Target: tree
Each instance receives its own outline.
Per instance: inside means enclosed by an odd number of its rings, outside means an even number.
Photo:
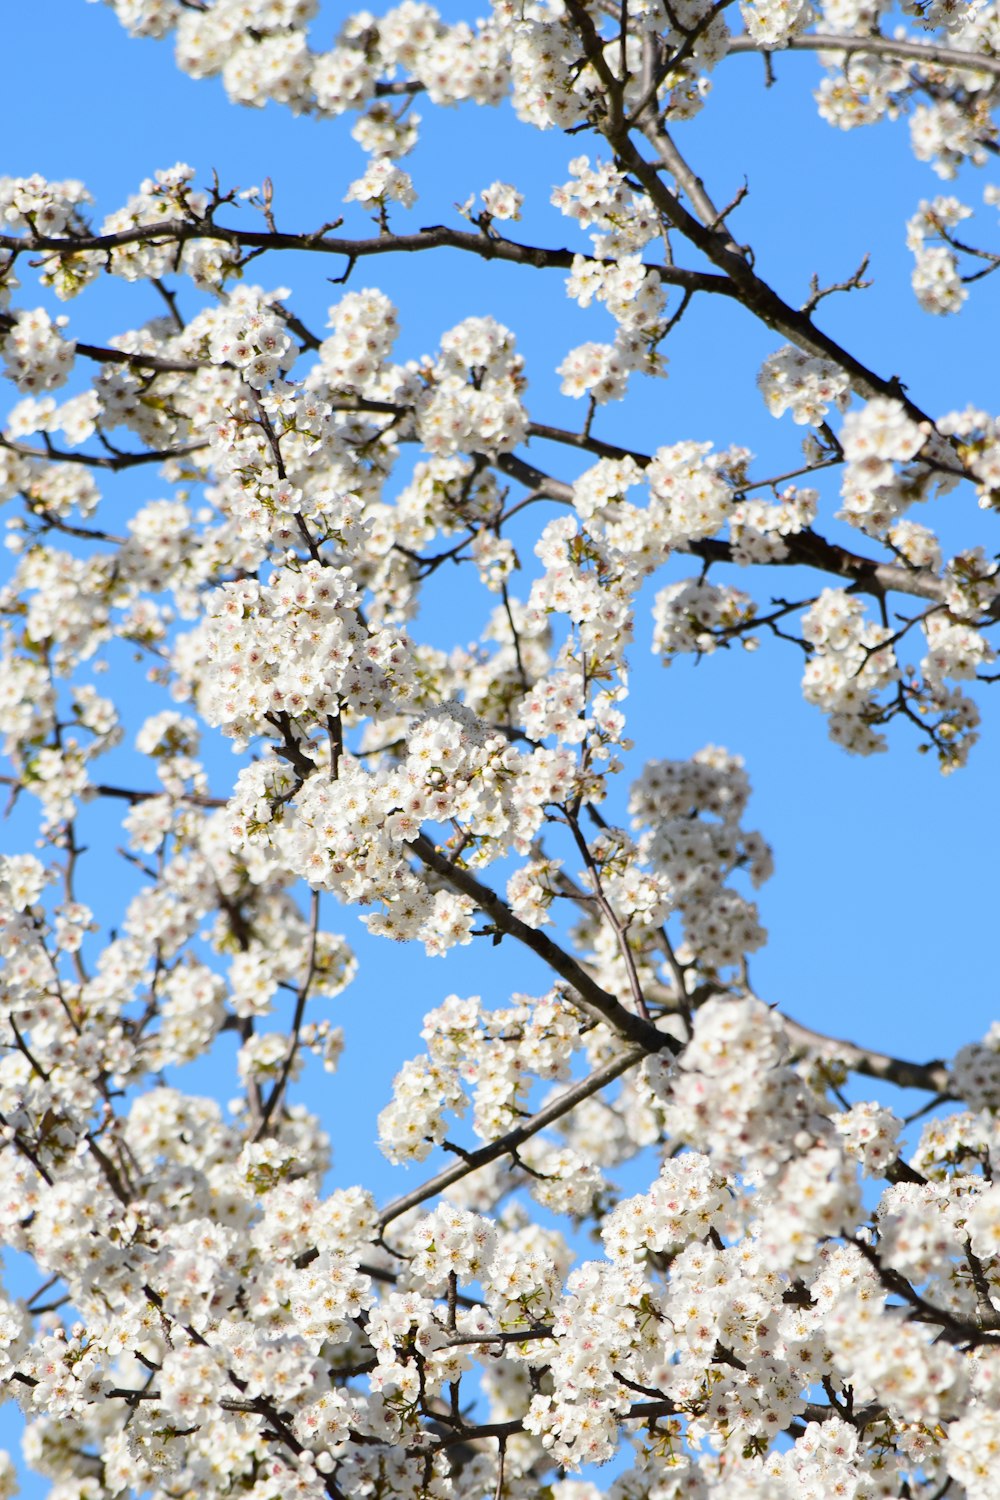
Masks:
[[[867,265],[787,301],[739,231],[744,192],[722,204],[684,143],[715,71],[796,49],[821,54],[820,115],[842,129],[908,114],[915,153],[947,180],[998,150],[990,109],[1000,76],[993,9],[915,4],[903,30],[885,7],[744,0],[496,0],[486,21],[448,20],[414,0],[347,20],[328,51],[309,35],[313,0],[112,0],[134,35],[175,38],[179,66],[249,106],[275,101],[359,142],[368,166],[338,187],[348,218],[290,227],[276,187],[197,186],[193,167],[163,169],[101,221],[79,181],[0,178],[0,353],[18,394],[0,432],[0,497],[13,505],[0,701],[11,803],[39,851],[0,856],[2,1215],[5,1242],[34,1262],[43,1283],[0,1299],[0,1374],[29,1421],[25,1453],[61,1499],[229,1497],[639,1497],[995,1496],[1000,1490],[999,1034],[960,1044],[952,1062],[916,1061],[810,1030],[756,995],[748,967],[765,936],[750,890],[770,874],[769,846],[743,823],[750,786],[740,758],[715,747],[678,761],[628,739],[632,633],[664,661],[780,639],[802,654],[804,692],[844,749],[864,756],[913,736],[946,773],[962,767],[978,735],[977,684],[991,683],[1000,578],[983,519],[947,512],[941,535],[910,517],[916,502],[954,491],[1000,509],[1000,420],[963,403],[941,416],[839,336],[836,294],[863,294]],[[405,1193],[326,1183],[330,1125],[295,1096],[305,1063],[336,1069],[342,1038],[318,1005],[354,980],[352,949],[328,927],[337,905],[358,909],[371,937],[418,943],[433,957],[471,944],[485,972],[525,974],[503,1006],[449,994],[423,1019],[422,1044],[372,1112],[389,1163],[426,1163]],[[516,332],[489,315],[441,321],[438,346],[419,360],[396,360],[397,308],[358,276],[405,257],[414,288],[443,254],[530,279],[543,273],[612,320],[613,338],[551,352],[581,420],[563,428],[530,401]],[[697,331],[719,315],[768,330],[760,393],[779,423],[774,466],[694,433],[638,447],[621,429],[675,346],[709,358]],[[490,105],[519,122],[510,172],[428,228],[413,219],[420,105]],[[941,194],[917,205],[907,227],[918,303],[944,317],[1000,262],[961,228],[972,208]],[[94,344],[70,337],[56,305],[124,281],[145,285],[160,315]],[[553,194],[570,246],[519,232],[524,170],[542,130],[569,162]],[[480,645],[440,650],[421,635],[420,601],[460,610],[489,597]],[[258,267],[295,254],[294,273],[335,283],[327,337]],[[218,1077],[234,1040],[240,1094],[228,1107],[184,1087],[184,1065],[211,1059]],[[910,1093],[907,1119],[855,1092],[856,1079]],[[129,485],[152,467],[171,499]],[[14,1493],[13,1461],[0,1457],[0,1495]]]

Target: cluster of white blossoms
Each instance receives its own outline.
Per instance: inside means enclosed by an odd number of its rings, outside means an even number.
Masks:
[[[489,188],[482,191],[481,198],[485,212],[492,218],[507,221],[515,221],[520,219],[525,196],[511,184],[497,180]]]
[[[619,254],[616,259],[607,262],[575,255],[571,276],[567,283],[567,292],[580,306],[586,307],[595,299],[604,304],[623,328],[644,331],[659,329],[665,300],[657,271],[643,265],[639,253],[630,255]]]
[[[950,99],[915,106],[909,122],[913,153],[918,160],[930,162],[938,176],[946,180],[953,179],[960,168],[968,162],[982,167],[988,159],[987,150],[977,131],[984,126],[992,134],[986,100],[977,100],[972,109],[963,109]]]
[[[640,340],[626,335],[619,335],[613,344],[588,342],[572,349],[556,370],[562,378],[561,390],[564,395],[578,398],[586,395],[599,404],[621,399],[625,394],[630,374],[635,371],[647,374],[661,373],[660,362],[651,355]]]
[[[427,451],[441,458],[477,447],[490,454],[513,449],[525,436],[528,418],[521,399],[525,384],[522,359],[516,352],[513,333],[490,317],[469,318],[442,336],[439,359],[425,364],[418,373],[425,388],[416,405],[416,432]]]
[[[807,29],[816,19],[816,11],[809,0],[741,0],[741,14],[748,32],[756,41],[769,48],[779,48],[795,36]]]
[[[210,200],[207,194],[191,187],[196,171],[190,164],[178,162],[173,168],[157,170],[123,206],[105,217],[100,232],[110,237],[121,236],[102,252],[82,251],[67,257],[59,255],[42,257],[41,283],[51,288],[60,300],[72,298],[104,271],[132,282],[163,275],[182,267],[198,287],[219,290],[238,267],[238,257],[226,242],[212,238],[210,232],[179,246],[168,242],[152,243],[145,236],[133,236],[133,230],[180,222],[203,225]],[[84,225],[78,205],[92,201],[80,183],[43,183],[41,179],[29,179],[37,194],[51,194],[56,201],[42,210],[28,210],[16,189],[20,179],[1,179],[15,189],[15,202],[20,202],[19,219],[28,214],[35,232],[53,234],[82,231]],[[57,226],[48,230],[42,226],[52,217]]]
[[[444,1111],[464,1113],[471,1093],[474,1131],[482,1140],[493,1140],[515,1126],[532,1078],[560,1079],[565,1077],[578,1034],[572,1009],[557,991],[535,1001],[521,996],[518,1004],[486,1011],[478,996],[462,999],[454,995],[426,1016],[422,1036],[428,1043],[427,1055],[407,1062],[397,1081],[393,1102],[381,1113],[379,1124],[381,1146],[391,1160],[422,1160],[445,1135]]]
[[[65,338],[61,331],[68,321],[65,317],[53,321],[43,307],[19,313],[5,331],[0,323],[0,348],[4,361],[4,374],[11,379],[20,391],[31,393],[55,389],[64,383],[74,363],[75,343]]]
[[[728,1196],[724,1177],[713,1169],[710,1160],[694,1150],[665,1162],[649,1192],[622,1201],[607,1218],[600,1233],[609,1258],[630,1261],[650,1251],[660,1253],[685,1244],[695,1235],[701,1237],[725,1223]]]
[[[564,395],[579,396],[586,394],[599,403],[622,398],[631,371],[657,376],[664,373],[664,361],[655,348],[664,331],[665,293],[656,270],[642,264],[641,251],[657,233],[657,218],[650,200],[627,185],[624,173],[599,160],[593,168],[584,155],[569,162],[572,178],[552,193],[552,202],[568,217],[593,233],[594,257],[575,256],[567,287],[568,295],[585,308],[595,299],[606,306],[618,325],[614,344],[588,342],[571,350],[559,367]]]
[[[627,693],[624,651],[631,634],[633,598],[641,578],[631,560],[582,527],[572,515],[548,522],[534,550],[546,570],[533,584],[527,601],[528,617],[563,616],[571,627],[548,672],[540,675],[518,704],[517,717],[532,740],[554,736],[558,743],[584,744],[595,759],[608,760],[607,745],[621,740],[625,718],[615,706]]]
[[[736,871],[745,871],[756,888],[772,874],[771,852],[759,833],[741,827],[750,788],[741,758],[710,745],[685,762],[651,761],[634,785],[629,803],[634,828],[640,832],[635,849],[641,860],[648,863],[665,884],[665,892],[683,916],[685,938],[677,956],[703,965],[709,974],[739,962],[766,940],[755,905],[727,884]],[[651,919],[654,923],[661,913],[653,912]]]
[[[631,256],[643,250],[659,232],[658,217],[648,196],[637,192],[629,185],[625,174],[611,163],[599,159],[592,167],[589,156],[582,155],[569,161],[570,179],[552,191],[552,201],[562,214],[573,221],[582,229],[590,229],[595,254],[599,260],[616,260],[623,255]],[[574,264],[574,277],[579,277],[581,269]]]
[[[1000,575],[991,543],[910,519],[914,505],[965,481],[984,513],[1000,508],[1000,418],[971,406],[934,421],[902,378],[881,379],[828,334],[826,291],[863,291],[860,273],[792,308],[687,158],[686,122],[710,102],[711,74],[737,52],[823,44],[819,113],[841,129],[909,113],[914,151],[946,178],[994,151],[996,17],[990,6],[908,5],[896,56],[883,0],[743,0],[739,38],[709,0],[493,0],[475,23],[416,0],[323,22],[318,0],[108,0],[130,32],[175,39],[181,70],[221,81],[232,100],[346,124],[364,159],[320,190],[345,220],[289,232],[274,186],[201,188],[185,162],[156,172],[94,223],[82,182],[0,177],[0,353],[13,398],[0,421],[0,481],[12,566],[0,592],[0,724],[13,808],[38,845],[0,856],[0,1236],[19,1256],[0,1298],[0,1385],[26,1418],[24,1454],[62,1500],[357,1500],[682,1500],[926,1500],[946,1493],[995,1500],[1000,1472],[1000,1039],[996,1025],[945,1063],[913,1063],[805,1031],[753,992],[748,966],[767,938],[754,893],[772,873],[768,843],[746,823],[750,786],[741,758],[715,746],[670,760],[677,727],[648,685],[652,661],[788,636],[807,652],[804,691],[850,750],[881,750],[898,716],[952,769],[975,741],[979,710],[959,687],[992,677]],[[717,402],[693,433],[661,401],[614,442],[610,404],[666,370],[709,300],[719,316],[707,372],[740,355],[721,329],[733,301],[768,328],[758,385],[769,412],[810,430],[801,453],[765,462],[717,431]],[[516,318],[440,283],[423,302],[442,330],[397,354],[408,299],[353,280],[356,262],[405,252],[410,269],[438,251],[537,280],[581,326],[580,342],[538,361]],[[420,1042],[401,1044],[418,981],[376,995],[393,1084],[344,1093],[362,965],[328,921],[334,900],[378,938],[483,960],[470,989],[421,1004]],[[519,166],[446,190],[415,166],[421,98],[429,107],[509,104],[523,127],[573,135],[545,189],[526,195]],[[943,195],[923,200],[907,228],[919,304],[941,314],[971,299],[965,205]],[[57,303],[114,286],[159,314],[95,343],[72,339]],[[289,249],[336,270],[325,331],[288,288],[247,275],[256,257]],[[350,1133],[410,1172],[395,1198],[355,1183],[335,1154]],[[954,1103],[917,1126],[846,1081],[852,1069]],[[634,700],[651,701],[664,742],[633,760]],[[227,1107],[191,1089],[224,1061],[236,1081]],[[429,224],[397,235],[419,185]],[[520,949],[531,971],[513,987],[504,964]],[[0,1453],[0,1500],[14,1493],[14,1465]],[[328,1098],[336,1132],[301,1100]]]
[[[268,387],[291,362],[287,357],[292,343],[286,327],[271,305],[255,297],[249,288],[245,295],[232,297],[213,322],[207,337],[209,355],[213,362],[234,368],[247,385],[258,391]]]
[[[686,441],[656,450],[646,472],[650,488],[651,504],[656,509],[660,532],[667,545],[676,547],[690,541],[712,536],[729,520],[736,497],[733,480],[750,457],[748,451],[734,448],[720,453],[713,453],[711,443]]]
[[[969,406],[962,411],[950,413],[941,419],[937,425],[942,436],[958,438],[960,456],[976,485],[980,506],[985,509],[995,505],[1000,494],[1000,422],[983,410]]]
[[[80,206],[93,201],[82,182],[74,179],[55,181],[46,179],[38,173],[26,178],[5,176],[0,179],[0,217],[8,228],[46,235],[64,233],[77,219]]]
[[[892,646],[892,629],[867,619],[863,602],[840,589],[825,589],[803,618],[803,635],[813,650],[803,675],[803,695],[830,715],[830,735],[856,752],[866,754],[885,749],[885,737],[872,727],[881,714],[877,694],[897,680],[901,672]]]
[[[815,1103],[787,1062],[789,1048],[781,1022],[762,1001],[752,997],[737,1001],[710,999],[696,1013],[692,1038],[682,1056],[676,1077],[661,1079],[657,1086],[663,1095],[670,1134],[694,1148],[708,1152],[718,1171],[731,1174],[739,1165],[754,1178],[767,1180],[797,1153],[792,1143],[798,1131],[818,1130],[822,1124],[817,1115]],[[763,1121],[782,1118],[785,1129],[773,1133],[763,1128]],[[790,1201],[786,1212],[794,1218],[799,1206]]]
[[[370,161],[364,175],[351,184],[345,196],[345,201],[356,201],[365,206],[383,209],[389,202],[397,202],[411,208],[417,197],[410,175],[386,157],[376,157]]]
[[[831,362],[817,358],[791,346],[785,346],[765,360],[758,376],[758,385],[771,414],[778,418],[789,410],[796,424],[817,426],[824,420],[832,406],[843,411],[849,399],[849,382],[846,374]]]
[[[883,397],[870,400],[863,408],[848,412],[839,435],[846,464],[840,489],[844,503],[840,516],[870,534],[879,534],[916,499],[924,498],[927,475],[907,470],[897,473],[894,465],[906,463],[920,454],[930,434],[908,416],[901,401]]]
[[[974,1109],[994,1111],[1000,1100],[1000,1031],[994,1027],[982,1042],[969,1043],[959,1049],[952,1063],[951,1071],[955,1092]]]
[[[431,890],[407,865],[408,845],[420,835],[422,822],[460,821],[480,850],[477,861],[486,863],[513,848],[525,852],[543,822],[545,806],[566,801],[575,783],[574,757],[567,751],[539,747],[524,754],[460,703],[445,703],[418,718],[410,733],[403,762],[371,772],[349,754],[340,759],[335,780],[323,766],[299,784],[279,757],[263,759],[242,771],[229,806],[231,847],[237,851],[249,843],[273,850],[287,867],[315,887],[334,891],[344,900],[358,904],[385,903],[385,912],[365,918],[370,931],[401,940],[418,937],[433,954],[470,940],[475,903],[446,889]],[[404,676],[392,668],[405,666],[406,654],[397,641],[379,666],[377,651],[365,652],[357,669],[344,662],[349,676],[358,671],[375,712],[394,704]],[[290,705],[264,718],[296,722],[338,711],[327,680],[312,684],[319,697]],[[350,689],[352,716],[362,699]],[[249,733],[251,725],[240,719],[236,728]],[[294,813],[286,811],[294,795]]]
[[[928,312],[940,314],[958,312],[969,295],[959,273],[957,254],[948,242],[935,243],[945,233],[972,215],[972,210],[953,196],[936,195],[934,199],[921,201],[918,212],[907,222],[907,245],[914,255],[916,263],[912,275],[913,289],[922,308]]]
[[[834,1117],[834,1122],[844,1141],[845,1149],[861,1163],[866,1176],[879,1176],[898,1155],[898,1138],[903,1122],[890,1110],[867,1100]]]
[[[924,625],[929,649],[920,666],[925,680],[931,680],[943,687],[945,678],[971,680],[977,676],[980,668],[991,664],[995,659],[995,652],[982,634],[963,622],[954,620],[950,615],[936,613],[929,616]]]
[[[763,562],[783,561],[789,554],[785,538],[799,534],[810,526],[817,516],[819,505],[819,493],[813,489],[794,486],[788,486],[777,494],[774,500],[744,499],[735,506],[729,520],[729,529],[734,560],[745,565]]]
[[[657,594],[653,610],[654,627],[651,648],[661,655],[666,665],[678,653],[692,652],[710,654],[729,637],[741,635],[754,621],[756,606],[750,596],[733,586],[688,580],[666,587]],[[745,637],[745,643],[749,644],[753,637]]]

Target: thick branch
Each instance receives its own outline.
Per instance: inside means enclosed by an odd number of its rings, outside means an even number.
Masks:
[[[795,1051],[814,1052],[842,1062],[849,1070],[865,1076],[888,1081],[901,1088],[921,1089],[938,1096],[944,1102],[958,1097],[951,1091],[951,1076],[945,1063],[937,1059],[922,1063],[896,1057],[808,1028],[779,1010],[780,1017]],[[669,1012],[677,1009],[677,993],[656,980],[646,982],[645,991],[649,1001]],[[561,883],[569,896],[587,911],[581,892],[565,879]]]
[[[521,921],[497,895],[468,871],[454,864],[424,835],[419,835],[410,845],[416,855],[455,890],[470,897],[492,921],[498,933],[512,935],[537,955],[575,991],[574,1003],[595,1019],[605,1022],[619,1035],[652,1054],[665,1049],[676,1052],[680,1050],[678,1042],[623,1006],[618,999],[603,989],[572,956],[541,931],[531,928]]]
[[[927,1063],[918,1063],[895,1057],[814,1031],[782,1013],[782,1020],[790,1040],[795,1048],[824,1054],[845,1064],[850,1070],[869,1077],[886,1080],[901,1088],[921,1089],[937,1095],[943,1100],[954,1099],[949,1072],[943,1061],[933,1060]]]

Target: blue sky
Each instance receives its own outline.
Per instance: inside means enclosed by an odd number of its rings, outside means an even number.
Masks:
[[[827,740],[825,719],[800,697],[801,658],[794,647],[765,640],[755,657],[737,650],[663,672],[650,654],[648,616],[638,624],[629,707],[637,769],[646,758],[683,757],[712,742],[744,755],[754,789],[748,819],[774,846],[777,873],[758,897],[771,942],[751,967],[758,992],[808,1025],[918,1059],[949,1054],[982,1034],[997,1014],[994,945],[997,708],[983,692],[984,736],[967,769],[944,779],[905,729],[890,730],[890,754],[864,760],[848,757]],[[777,85],[765,91],[759,58],[734,56],[723,67],[706,111],[677,135],[719,202],[727,202],[747,178],[750,193],[733,226],[757,250],[757,269],[793,303],[805,299],[810,275],[841,280],[871,250],[873,290],[827,301],[820,323],[884,375],[899,374],[917,402],[936,414],[972,403],[997,410],[995,351],[983,330],[996,326],[998,289],[988,280],[958,319],[932,319],[920,313],[911,292],[903,226],[921,198],[951,189],[910,156],[904,125],[840,134],[818,119],[809,94],[821,75],[816,58],[799,54],[776,59]],[[176,72],[169,45],[129,40],[107,8],[77,0],[38,0],[5,14],[5,116],[15,123],[0,147],[0,174],[83,178],[97,200],[97,215],[115,208],[154,170],[186,159],[206,182],[214,167],[225,187],[273,179],[280,226],[306,230],[334,217],[364,158],[341,124],[294,118],[284,109],[248,110],[229,105],[218,82],[194,82]],[[328,1013],[348,1034],[342,1075],[331,1081],[312,1073],[302,1096],[324,1113],[335,1144],[334,1183],[362,1181],[387,1198],[417,1180],[386,1167],[374,1145],[374,1119],[401,1061],[419,1050],[419,1017],[448,993],[481,993],[494,1004],[547,984],[540,968],[510,950],[471,946],[435,964],[416,950],[368,940],[353,914],[330,905],[324,924],[346,933],[361,957],[361,976]],[[366,262],[351,285],[381,285],[401,308],[400,356],[420,355],[462,317],[490,312],[513,329],[527,360],[534,416],[566,427],[582,421],[582,408],[560,395],[553,371],[571,345],[611,335],[604,313],[581,314],[564,295],[561,274],[473,264],[455,253]],[[670,375],[601,414],[599,435],[646,449],[685,438],[744,443],[760,455],[759,473],[795,460],[799,431],[769,418],[753,382],[759,363],[782,342],[729,304],[696,308],[669,341]],[[527,131],[503,112],[439,111],[423,103],[424,141],[410,165],[421,199],[398,227],[457,221],[453,205],[501,177],[527,193],[522,238],[587,248],[547,202],[571,155],[596,149],[589,140]],[[74,336],[98,341],[155,313],[151,292],[117,282],[96,286],[68,308]],[[295,309],[318,328],[337,292],[324,280],[343,269],[313,256],[259,260],[252,274],[263,286],[290,286]],[[933,518],[949,544],[997,550],[996,521],[967,496],[935,503]],[[454,576],[428,604],[415,633],[440,645],[475,639],[483,596],[473,595],[456,636]],[[163,482],[147,471],[121,484],[122,505],[167,492]],[[181,1085],[231,1095],[235,1077],[201,1067]],[[94,858],[88,876],[95,884],[120,880],[120,866]],[[976,204],[988,177],[971,172],[954,190]],[[772,587],[792,597],[810,582],[785,574]],[[575,470],[561,451],[542,455],[562,478]],[[326,6],[318,36],[328,46],[337,7]],[[220,775],[237,767],[224,752],[212,759]],[[2,844],[19,849],[15,819]],[[611,816],[624,815],[624,783]],[[831,514],[836,479],[823,489]]]

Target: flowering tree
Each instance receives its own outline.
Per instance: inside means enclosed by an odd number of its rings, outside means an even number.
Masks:
[[[16,507],[3,609],[0,710],[11,796],[37,808],[41,852],[0,857],[2,1216],[5,1241],[35,1262],[42,1290],[0,1299],[0,1375],[28,1418],[26,1455],[60,1498],[531,1497],[994,1497],[1000,1492],[1000,1187],[994,1186],[1000,1047],[967,1041],[950,1065],[889,1056],[804,1029],[753,994],[746,960],[765,938],[748,890],[769,875],[769,847],[743,824],[749,786],[739,758],[712,747],[684,762],[649,759],[628,740],[626,647],[651,629],[637,591],[679,555],[690,576],[655,584],[651,640],[661,658],[788,636],[804,653],[803,689],[845,749],[864,755],[911,734],[950,772],[976,741],[977,704],[961,684],[991,680],[1000,575],[974,534],[953,556],[910,511],[932,493],[973,487],[983,510],[1000,508],[1000,426],[981,410],[931,414],[837,340],[827,295],[863,289],[864,267],[796,306],[782,299],[682,145],[714,72],[739,52],[820,52],[819,112],[841,129],[907,114],[915,152],[946,179],[998,149],[990,111],[1000,79],[996,7],[919,2],[896,27],[881,3],[699,0],[494,0],[486,21],[451,23],[415,0],[347,20],[329,51],[309,45],[313,0],[112,0],[133,34],[175,37],[179,67],[252,106],[272,100],[350,129],[369,165],[340,191],[370,228],[282,224],[273,187],[199,189],[188,166],[161,171],[100,223],[81,182],[0,178],[0,352],[17,393],[0,434],[0,496]],[[380,1203],[363,1185],[324,1190],[329,1139],[292,1090],[309,1054],[334,1071],[342,1039],[313,1003],[348,986],[355,968],[331,900],[361,910],[369,932],[443,954],[460,943],[523,950],[546,985],[497,1009],[452,994],[433,1009],[377,1120],[389,1163],[428,1163],[405,1194]],[[486,315],[441,328],[439,346],[419,361],[394,362],[397,311],[383,292],[358,285],[358,262],[407,254],[415,277],[442,250],[564,277],[569,297],[610,314],[614,338],[553,352],[564,392],[584,403],[572,430],[535,420],[513,331]],[[759,383],[770,412],[807,430],[778,473],[692,436],[646,453],[614,441],[614,402],[665,368],[672,330],[718,302],[772,331]],[[569,221],[570,249],[519,236],[519,187],[495,181],[440,226],[407,228],[417,101],[513,109],[528,153],[540,129],[572,137],[552,200]],[[953,314],[1000,258],[960,232],[970,207],[944,195],[916,206],[908,228],[915,294],[929,314]],[[164,315],[95,345],[74,341],[50,309],[110,277],[153,286]],[[450,571],[461,564],[492,598],[479,648],[441,651],[421,640],[418,604]],[[81,899],[81,811],[94,803],[142,883],[116,914]],[[294,310],[292,293],[256,284],[259,258],[295,250],[339,274],[325,338]],[[227,1109],[164,1081],[236,1033],[240,1097]],[[915,1115],[942,1104],[907,1145],[889,1108],[844,1098],[850,1073],[916,1090]],[[150,714],[88,680],[125,645],[149,666]],[[175,495],[141,503],[122,526],[107,518],[115,475],[151,464]],[[107,774],[128,731],[147,770],[134,784]],[[647,1186],[624,1197],[607,1174],[632,1164]],[[792,566],[810,585],[794,603],[779,594]],[[239,754],[230,780],[208,732]],[[14,1465],[2,1458],[0,1496],[14,1493]]]

